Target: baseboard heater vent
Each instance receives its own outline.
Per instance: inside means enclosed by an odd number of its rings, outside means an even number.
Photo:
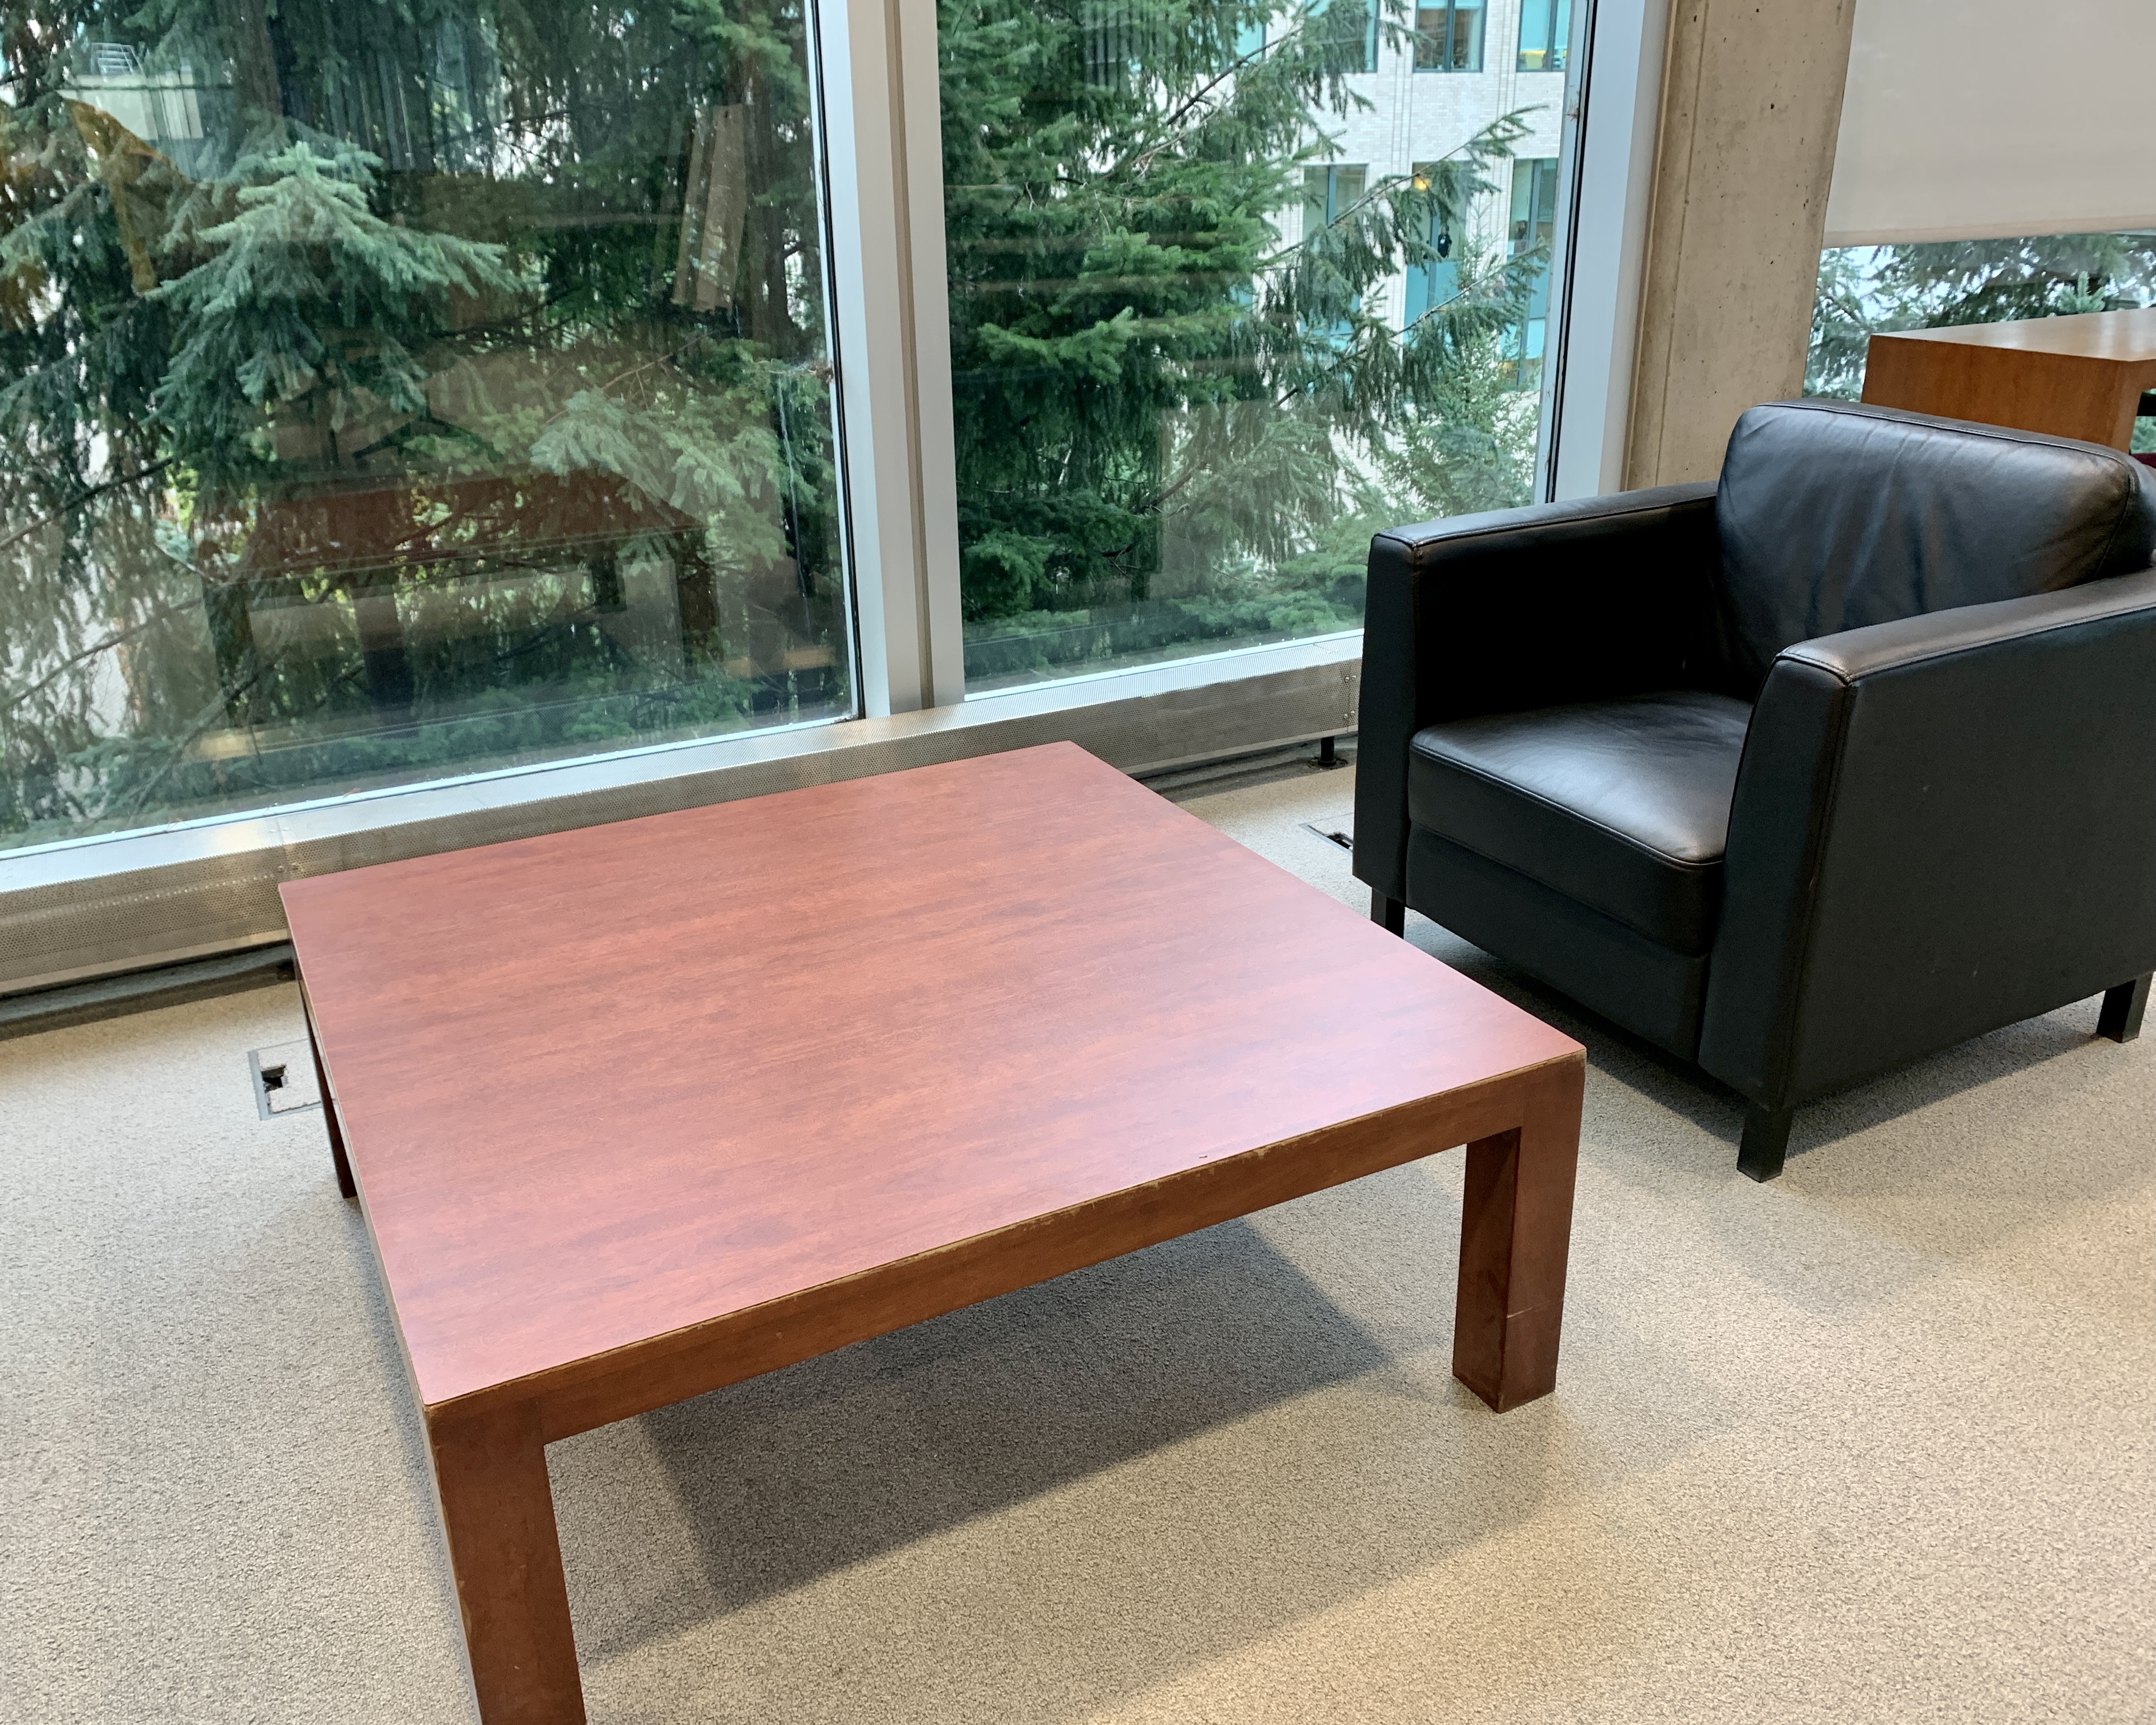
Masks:
[[[234,953],[44,988],[0,999],[0,1040],[293,979],[295,958],[290,942],[280,942]]]

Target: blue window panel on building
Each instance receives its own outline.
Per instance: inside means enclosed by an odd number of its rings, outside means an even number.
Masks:
[[[1312,235],[1332,223],[1363,199],[1368,186],[1368,167],[1363,164],[1338,164],[1304,169],[1304,212],[1303,231],[1306,244]],[[1351,331],[1348,322],[1335,323],[1331,333],[1343,346]],[[1353,302],[1358,311],[1362,304],[1358,295]]]
[[[1486,0],[1447,0],[1447,3],[1417,6],[1414,15],[1417,37],[1414,63],[1417,70],[1480,72],[1483,68],[1483,47],[1486,8]]]
[[[1368,73],[1376,71],[1379,39],[1379,8],[1377,0],[1340,0],[1344,9],[1354,9],[1361,13],[1364,24],[1361,64],[1349,69]],[[1332,10],[1333,0],[1313,0],[1308,16],[1313,21],[1327,17]]]
[[[1437,257],[1411,266],[1406,270],[1402,327],[1408,327],[1457,296],[1460,289],[1457,263],[1451,258],[1452,237],[1441,228],[1440,216],[1433,210],[1426,238]],[[1427,189],[1426,167],[1418,164],[1415,171],[1417,188]]]
[[[1571,23],[1571,0],[1523,0],[1517,65],[1520,71],[1562,71],[1566,69]]]
[[[1507,246],[1509,257],[1517,258],[1540,249],[1543,254],[1530,285],[1527,303],[1512,342],[1516,386],[1523,388],[1536,387],[1544,344],[1550,298],[1551,273],[1550,254],[1553,245],[1558,182],[1556,158],[1533,158],[1514,162]]]

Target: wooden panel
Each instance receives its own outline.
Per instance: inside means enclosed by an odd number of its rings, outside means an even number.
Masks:
[[[1875,335],[1869,339],[1863,399],[1869,403],[2128,448],[2140,393],[2156,384],[2156,310],[2143,310]]]
[[[530,1391],[584,1362],[1499,1076],[1580,1056],[1577,1045],[1066,744],[290,883],[283,889],[330,1083],[422,1400],[438,1405],[521,1379]],[[1218,1193],[1082,1248],[1104,1256],[1211,1218]]]
[[[1551,1067],[1525,1094],[1517,1126],[1468,1145],[1453,1359],[1453,1374],[1501,1412],[1550,1393],[1556,1379],[1584,1076],[1584,1059]]]
[[[357,1198],[357,1192],[344,1145],[336,1099],[329,1082],[315,1029],[313,1012],[302,978],[299,991],[321,1108],[340,1193],[346,1200]]]
[[[447,1404],[454,1411],[536,1395],[547,1442],[657,1408],[1239,1216],[1436,1153],[1534,1115],[1547,1096],[1572,1096],[1572,1142],[1576,1147],[1583,1054],[1215,1163],[943,1248]],[[1563,1214],[1529,1214],[1519,1246],[1546,1266],[1553,1251],[1559,1304],[1569,1224],[1569,1184]],[[1500,1338],[1509,1332],[1508,1282],[1486,1276],[1463,1300],[1471,1327]],[[1512,1239],[1511,1214],[1487,1221],[1477,1237]],[[1497,1406],[1500,1373],[1465,1380]],[[1549,1327],[1548,1368],[1553,1382],[1555,1330]],[[1464,1231],[1462,1276],[1469,1273]]]
[[[2072,358],[2133,363],[2156,361],[2156,307],[1948,326],[1894,333],[1892,338],[1953,347],[2020,351]]]
[[[527,1404],[501,1407],[481,1417],[429,1418],[428,1435],[436,1494],[449,1548],[477,1703],[484,1725],[583,1725],[585,1715],[550,1485],[536,1409]]]

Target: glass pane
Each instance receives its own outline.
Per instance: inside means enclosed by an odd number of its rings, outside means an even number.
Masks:
[[[1255,0],[1118,0],[1060,11],[1031,0],[942,0],[939,7],[957,485],[968,690],[983,690],[1359,628],[1368,537],[1400,522],[1529,501],[1539,404],[1522,349],[1527,322],[1548,327],[1548,214],[1531,208],[1524,246],[1511,234],[1515,163],[1556,160],[1562,102],[1519,102],[1512,64],[1455,76],[1445,103],[1409,104],[1419,14],[1404,4],[1383,8],[1375,81],[1356,80],[1372,10],[1351,0],[1286,7]],[[1480,56],[1484,7],[1444,8],[1444,23]],[[1265,57],[1223,79],[1238,41],[1266,24]]]
[[[1876,331],[1968,325],[2156,305],[2156,230],[2133,231],[1830,249],[1821,254],[1804,391],[1807,394],[1855,400],[1862,395],[1869,335]],[[2136,420],[2130,446],[2136,453],[2156,456],[2156,414]]]
[[[1424,261],[1409,266],[1406,272],[1404,325],[1410,327],[1429,314],[1448,305],[1460,291],[1459,272],[1451,258],[1452,239],[1444,225],[1442,212],[1432,210],[1424,237],[1430,250]],[[1437,164],[1419,163],[1413,169],[1419,182],[1426,185],[1437,171]]]
[[[13,8],[3,46],[8,183],[0,206],[0,410],[17,459],[0,480],[0,846],[23,845],[850,712],[855,701],[837,484],[807,36],[800,0],[710,0],[669,8],[566,0],[126,0]]]
[[[1376,70],[1381,38],[1380,7],[1368,0],[1341,0],[1337,7],[1332,0],[1310,0],[1303,17],[1304,27],[1329,41],[1335,64],[1343,71],[1367,73]]]
[[[1451,8],[1451,52],[1447,68],[1453,70],[1480,72],[1483,66],[1483,42],[1486,13],[1484,0],[1455,0]]]
[[[1479,72],[1483,69],[1482,44],[1485,9],[1484,0],[1452,0],[1450,4],[1417,8],[1415,27],[1417,33],[1414,62],[1417,69]]]
[[[1517,64],[1521,71],[1560,71],[1564,69],[1570,31],[1570,0],[1523,0]]]
[[[1414,65],[1419,70],[1442,70],[1450,69],[1452,17],[1450,5],[1418,7],[1415,16],[1416,41],[1414,57]]]
[[[1539,390],[1548,308],[1558,182],[1558,161],[1553,157],[1514,162],[1508,249],[1513,259],[1527,271],[1527,290],[1512,346],[1512,386],[1521,390]]]

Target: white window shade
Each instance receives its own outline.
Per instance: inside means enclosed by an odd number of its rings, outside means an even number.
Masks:
[[[2107,231],[2156,226],[2156,151],[2150,148],[2152,102],[2156,102],[2156,3],[2140,0],[1859,0],[1825,239],[1829,246]]]

